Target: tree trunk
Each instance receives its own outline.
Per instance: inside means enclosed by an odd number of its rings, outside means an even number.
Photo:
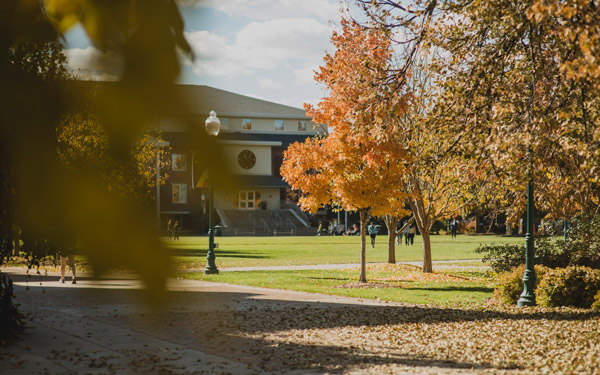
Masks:
[[[429,273],[433,272],[432,263],[431,246],[430,237],[430,233],[429,228],[422,229],[420,228],[422,238],[423,258],[423,266],[422,271],[425,273]]]
[[[392,264],[396,263],[395,254],[395,243],[397,235],[396,236],[396,231],[399,219],[397,216],[386,215],[384,219],[386,225],[388,230],[388,263]]]
[[[13,254],[14,256],[18,256],[20,252],[20,232],[21,232],[20,228],[16,227],[14,231],[14,249]]]
[[[415,219],[417,225],[422,237],[423,259],[423,264],[422,271],[425,273],[433,273],[430,236],[430,219],[425,209],[425,206],[422,199],[414,198],[410,203]]]
[[[365,283],[367,282],[366,273],[366,228],[367,214],[366,210],[359,210],[360,216],[360,226],[361,248],[361,260],[360,258],[361,264],[360,277],[359,281]]]

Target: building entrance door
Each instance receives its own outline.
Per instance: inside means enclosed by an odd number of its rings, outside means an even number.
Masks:
[[[255,209],[255,192],[253,191],[240,191],[239,194],[239,209],[246,209],[251,210]]]

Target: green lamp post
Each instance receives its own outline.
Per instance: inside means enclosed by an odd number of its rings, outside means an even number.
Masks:
[[[525,237],[526,241],[526,267],[523,278],[524,289],[517,303],[518,306],[535,306],[536,303],[534,291],[536,280],[536,276],[534,266],[534,237],[533,230],[534,226],[533,222],[534,216],[534,192],[533,179],[530,175],[527,187],[527,218],[526,227],[527,232]]]
[[[209,178],[208,205],[209,214],[208,219],[208,224],[209,246],[207,254],[207,264],[203,274],[218,274],[219,271],[215,263],[214,239],[213,216],[214,194],[214,188],[212,183]],[[217,136],[220,130],[220,121],[217,116],[215,111],[211,111],[209,116],[205,122],[206,131],[209,136]]]

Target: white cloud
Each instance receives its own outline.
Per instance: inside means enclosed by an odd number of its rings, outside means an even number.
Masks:
[[[308,64],[301,68],[297,69],[293,71],[295,78],[295,80],[298,85],[303,86],[315,85],[316,83],[314,79],[315,73],[318,69],[318,64]]]
[[[280,68],[286,65],[294,65],[301,64],[307,60],[313,61],[322,57],[329,44],[330,27],[313,19],[303,18],[291,18],[249,23],[236,34],[233,43],[228,43],[224,37],[205,31],[186,32],[186,37],[195,52],[197,59],[194,65],[194,70],[197,75],[232,76],[254,72],[258,70],[267,70]]]
[[[101,80],[117,80],[123,69],[123,60],[117,55],[111,52],[105,53],[92,46],[89,46],[84,49],[76,48],[66,49],[64,52],[67,58],[67,63],[66,67],[68,71],[72,73],[80,79]]]
[[[324,51],[329,45],[330,27],[313,19],[303,18],[290,18],[288,19],[279,19],[262,22],[252,22],[240,30],[236,37],[235,44],[240,48],[245,50],[252,59],[248,63],[257,68],[269,68],[277,66],[284,60],[293,59],[299,61],[322,56]]]
[[[337,0],[238,0],[179,0],[178,3],[183,6],[208,7],[213,8],[220,12],[227,14],[234,17],[242,17],[250,19],[263,21],[278,18],[301,17],[315,17],[327,21],[331,20],[338,22],[340,17],[339,4]]]
[[[239,50],[236,46],[227,44],[224,38],[206,31],[197,31],[193,32],[185,32],[185,36],[189,44],[191,45],[195,55],[195,60],[193,64],[193,69],[194,73],[201,76],[204,75],[221,77],[230,75],[249,74],[251,71],[238,61]]]
[[[282,83],[278,82],[275,81],[270,78],[262,78],[258,80],[259,86],[264,89],[275,89],[282,88],[284,87]]]

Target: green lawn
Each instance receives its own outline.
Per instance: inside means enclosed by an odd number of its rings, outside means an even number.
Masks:
[[[200,273],[187,273],[179,276],[191,279],[222,282],[234,284],[273,288],[354,297],[439,306],[480,306],[491,296],[494,287],[493,280],[485,276],[484,271],[450,271],[424,275],[418,267],[403,265],[370,265],[367,271],[368,284],[358,284],[359,269],[328,270],[277,271],[223,272],[218,275],[204,275]]]
[[[215,241],[219,243],[219,247],[216,251],[217,258],[216,263],[219,268],[260,266],[308,265],[318,264],[360,263],[360,236],[288,237],[279,237],[216,237]],[[524,238],[487,235],[459,235],[455,240],[446,235],[432,236],[432,260],[457,260],[482,258],[473,251],[480,244],[524,243]],[[206,252],[209,238],[205,237],[183,237],[178,241],[169,241],[165,239],[168,248],[172,250],[176,267],[180,269],[198,269],[206,266]],[[396,261],[422,261],[422,248],[421,237],[417,236],[413,246],[397,246]],[[367,262],[387,262],[387,236],[378,236],[375,248],[367,247]]]

